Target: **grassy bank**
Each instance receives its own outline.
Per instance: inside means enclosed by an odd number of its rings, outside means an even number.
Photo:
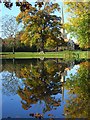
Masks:
[[[0,57],[5,58],[20,58],[18,59],[27,58],[63,58],[67,59],[72,58],[84,58],[89,59],[90,57],[90,51],[63,51],[59,52],[47,52],[44,54],[45,53],[35,52],[16,52],[13,56],[12,52],[4,52],[0,53]]]

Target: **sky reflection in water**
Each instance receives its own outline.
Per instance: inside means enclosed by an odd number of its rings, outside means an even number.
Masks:
[[[67,78],[70,78],[72,73],[73,76],[78,74],[77,70],[79,70],[81,65],[86,62],[75,61],[67,62],[66,62],[59,59],[39,60],[35,59],[33,60],[15,60],[14,64],[12,61],[13,60],[3,60],[3,71],[1,71],[0,75],[0,79],[2,75],[2,87],[3,85],[2,91],[3,95],[2,93],[2,117],[5,118],[9,117],[14,118],[33,118],[32,113],[37,114],[35,113],[40,113],[41,116],[42,114],[44,118],[64,118],[69,116],[70,117],[71,117],[69,111],[66,107],[68,104],[66,100],[67,100],[71,101],[70,94],[68,94],[70,91],[70,85],[68,88],[68,84],[70,83],[64,81],[67,81]],[[81,117],[86,117],[86,114],[84,114],[85,116],[83,114],[79,117],[83,116]]]

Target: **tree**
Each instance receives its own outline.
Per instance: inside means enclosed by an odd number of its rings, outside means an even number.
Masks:
[[[17,32],[21,29],[19,27],[21,26],[17,24],[16,19],[14,16],[9,16],[7,15],[3,17],[2,20],[2,37],[4,38],[8,38],[6,39],[10,40],[11,44],[9,45],[11,45],[13,50],[13,55],[15,52],[15,48],[16,40],[16,36]]]
[[[89,48],[90,46],[90,41],[89,36],[90,32],[89,27],[90,16],[89,18],[90,13],[89,8],[89,2],[65,2],[66,6],[67,13],[68,11],[69,13],[69,17],[68,21],[65,25],[66,31],[67,29],[68,33],[70,33],[72,37],[75,37],[78,41],[80,47],[83,48]]]
[[[19,48],[19,47],[23,47],[22,46],[20,39],[20,34],[19,33],[15,35],[17,36],[14,38],[16,38],[13,44],[13,37],[9,37],[9,38],[2,39],[2,51],[6,51],[4,50],[9,51],[10,50],[11,51],[14,43],[14,48],[15,50]]]
[[[23,23],[24,25],[24,33],[21,38],[22,43],[27,44],[29,44],[31,46],[35,44],[36,46],[37,44],[37,48],[44,52],[44,47],[46,47],[50,46],[50,45],[54,47],[58,46],[61,41],[62,41],[61,36],[61,25],[62,27],[61,22],[61,17],[59,17],[56,15],[54,15],[55,10],[56,11],[59,11],[60,9],[59,5],[58,3],[54,3],[54,4],[50,2],[37,2],[36,1],[35,6],[33,6],[27,2],[25,4],[24,2],[20,8],[21,10],[21,11],[19,15],[18,15],[16,19],[18,22],[19,23]],[[28,9],[25,8],[27,7],[22,7],[23,6],[24,6],[27,5],[28,7]]]

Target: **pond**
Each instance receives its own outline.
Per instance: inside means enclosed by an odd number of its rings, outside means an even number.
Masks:
[[[47,118],[48,120],[52,118],[53,118],[53,120],[57,118],[88,118],[89,116],[89,110],[90,106],[89,101],[90,91],[89,93],[90,80],[89,75],[90,77],[90,61],[88,60],[76,60],[66,61],[63,59],[41,59],[43,60],[37,59],[7,59],[3,59],[2,64],[2,69],[0,73],[0,77],[2,81],[2,118],[29,118],[34,119],[32,118],[40,119]]]

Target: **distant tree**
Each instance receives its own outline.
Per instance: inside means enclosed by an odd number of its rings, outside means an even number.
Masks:
[[[2,50],[2,38],[0,38],[0,53]]]
[[[15,47],[16,41],[16,36],[20,29],[19,26],[21,26],[17,24],[16,19],[14,16],[9,16],[7,15],[3,17],[2,20],[2,37],[7,39],[10,41],[8,42],[12,42],[8,45],[12,45],[11,46],[13,50],[12,50],[14,55],[15,51]]]
[[[60,31],[62,26],[61,23],[61,17],[59,17],[56,15],[54,15],[55,11],[60,11],[60,8],[58,3],[44,2],[37,2],[36,1],[35,6],[33,6],[27,2],[23,2],[21,7],[19,2],[17,6],[20,6],[20,10],[21,10],[20,14],[18,15],[16,19],[18,22],[19,23],[23,23],[24,25],[24,33],[21,38],[22,43],[32,46],[33,45],[37,45],[37,48],[44,52],[44,48],[49,46],[54,47],[58,46],[61,41],[62,41],[61,36],[61,31]],[[28,10],[27,8],[28,6]]]
[[[22,44],[18,35],[16,35],[16,39],[13,44],[13,37],[6,38],[2,40],[2,48],[4,47],[8,52],[8,50],[12,50],[12,48],[14,43],[14,49],[18,49],[17,48],[22,46]],[[2,50],[3,50],[4,49],[2,49]]]

